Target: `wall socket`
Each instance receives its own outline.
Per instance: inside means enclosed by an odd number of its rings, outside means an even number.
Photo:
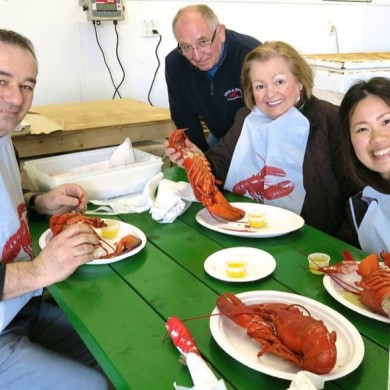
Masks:
[[[142,36],[145,37],[150,37],[154,36],[158,34],[158,22],[157,20],[149,19],[144,19],[142,22]],[[157,33],[152,32],[154,31],[157,31]]]
[[[336,27],[335,24],[331,21],[329,21],[329,28],[328,32],[329,30],[328,34],[331,35],[335,35],[337,30],[336,31]]]

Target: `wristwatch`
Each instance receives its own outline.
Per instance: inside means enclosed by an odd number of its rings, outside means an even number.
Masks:
[[[39,214],[36,209],[35,206],[35,202],[37,197],[44,194],[41,192],[35,192],[29,199],[27,206],[27,211],[29,215],[35,215]]]

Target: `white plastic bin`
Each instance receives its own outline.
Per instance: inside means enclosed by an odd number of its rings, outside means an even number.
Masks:
[[[70,175],[66,175],[70,170],[77,167],[108,160],[117,147],[110,147],[101,149],[67,154],[39,159],[29,160],[24,162],[24,167],[31,185],[33,191],[47,191],[65,183],[76,183],[83,187],[91,200],[101,200],[136,193],[142,191],[150,178],[161,172],[162,158],[133,148],[136,161],[128,165],[85,173]]]

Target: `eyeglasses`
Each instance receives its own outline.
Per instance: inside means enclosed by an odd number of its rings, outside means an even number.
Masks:
[[[187,56],[192,54],[194,50],[205,50],[212,46],[213,42],[214,43],[219,25],[218,25],[214,31],[214,32],[210,40],[206,40],[204,39],[200,40],[196,46],[194,47],[190,45],[181,45],[179,43],[177,49],[181,55]]]

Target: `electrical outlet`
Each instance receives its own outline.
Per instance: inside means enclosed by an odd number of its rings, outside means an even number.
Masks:
[[[142,21],[142,36],[145,37],[151,37],[157,35],[157,33],[152,32],[154,31],[158,31],[158,21],[156,20],[150,19],[146,19]]]
[[[336,28],[335,24],[331,21],[329,21],[329,35],[334,35],[336,32]]]

